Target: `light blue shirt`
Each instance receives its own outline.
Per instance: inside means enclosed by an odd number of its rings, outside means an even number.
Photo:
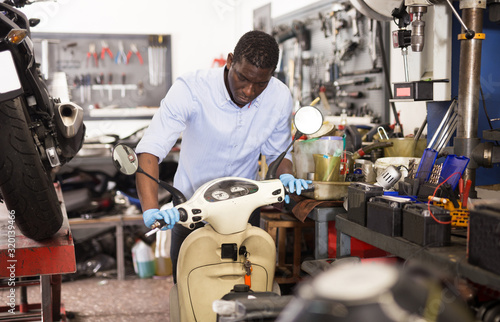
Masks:
[[[149,153],[158,157],[160,161],[164,159],[182,133],[182,139],[178,168],[174,178],[174,185],[189,199],[202,184],[214,179],[229,176],[234,176],[252,179],[257,179],[259,154],[265,155],[268,165],[291,144],[291,120],[293,104],[290,90],[280,81],[273,76],[265,90],[252,102],[241,108],[233,103],[224,84],[224,67],[189,73],[177,79],[161,103],[148,128],[136,149],[136,153]],[[289,151],[286,157],[291,160],[291,155]]]

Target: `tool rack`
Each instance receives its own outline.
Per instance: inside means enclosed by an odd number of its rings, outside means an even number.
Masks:
[[[2,299],[4,304],[10,304],[12,297],[16,307],[6,306],[0,307],[0,321],[59,321],[65,319],[64,310],[61,311],[61,274],[72,273],[76,271],[76,264],[73,239],[68,222],[64,204],[61,202],[64,218],[63,224],[59,231],[50,239],[38,242],[25,237],[16,227],[14,241],[12,234],[9,234],[8,211],[2,203],[0,211],[0,288],[7,289],[7,297]],[[41,304],[28,304],[26,292],[26,286],[40,285],[41,297]],[[56,190],[60,200],[62,200],[60,187],[56,183]],[[27,279],[27,277],[39,277],[39,279]],[[15,252],[9,251],[14,248]]]
[[[88,116],[88,110],[95,108],[118,107],[134,108],[138,106],[157,107],[166,94],[172,83],[171,52],[171,35],[121,34],[34,33],[32,35],[35,51],[35,57],[40,66],[43,77],[47,80],[51,93],[62,84],[54,84],[58,73],[64,72],[67,79],[67,84],[69,88],[69,99],[83,107]]]

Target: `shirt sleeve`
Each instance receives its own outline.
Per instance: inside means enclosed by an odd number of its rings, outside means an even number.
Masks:
[[[280,118],[273,132],[262,148],[261,153],[266,156],[266,162],[269,164],[273,162],[288,146],[291,142],[291,121],[293,106],[293,100],[287,87],[286,89],[276,102],[276,109],[279,114]],[[290,149],[285,156],[287,159],[292,160],[291,149]]]
[[[160,102],[160,107],[153,117],[151,122],[143,137],[136,148],[136,153],[149,153],[158,157],[160,162],[165,158],[176,142],[185,128],[195,105],[195,100],[186,82],[183,78],[179,78],[171,87],[164,99]]]

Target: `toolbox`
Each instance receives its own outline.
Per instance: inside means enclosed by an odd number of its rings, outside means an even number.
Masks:
[[[469,263],[500,275],[500,203],[489,204],[479,205],[470,210],[468,240],[468,259]]]
[[[352,182],[348,188],[348,194],[347,198],[348,204],[347,219],[363,226],[366,226],[367,208],[367,203],[370,198],[383,195],[383,188],[377,185],[360,182]]]
[[[390,196],[378,196],[370,199],[367,205],[367,228],[385,235],[395,237],[401,236],[402,232],[402,213],[404,206],[412,202],[410,199]]]
[[[438,247],[441,246],[449,245],[451,240],[451,217],[448,210],[425,203],[407,204],[403,207],[402,229],[402,237],[407,240],[422,246]],[[446,222],[446,224],[440,223],[433,218],[429,212],[429,208],[436,219],[442,222]]]

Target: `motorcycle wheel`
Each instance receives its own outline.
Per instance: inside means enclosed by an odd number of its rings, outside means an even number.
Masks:
[[[23,105],[19,97],[12,100],[0,103],[0,188],[8,210],[15,216],[15,223],[24,236],[36,240],[42,240],[52,236],[62,227],[63,217],[59,201],[52,181],[46,172],[36,148],[23,111]]]

